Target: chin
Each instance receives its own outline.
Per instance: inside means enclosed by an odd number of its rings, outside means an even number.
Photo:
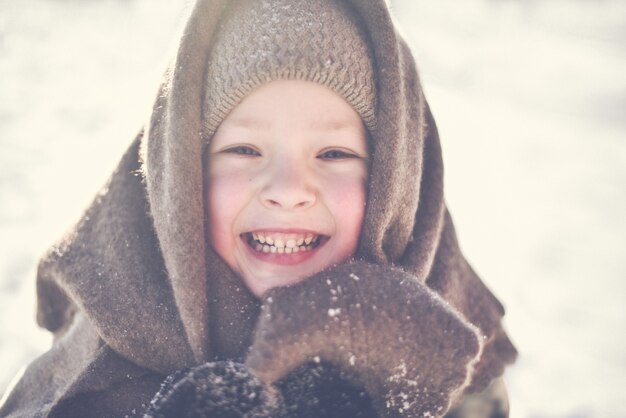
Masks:
[[[300,277],[294,279],[292,275],[291,277],[282,279],[274,276],[270,279],[257,278],[249,278],[244,281],[250,291],[258,298],[262,298],[265,293],[270,290],[276,288],[292,286],[301,283],[311,276],[316,273],[313,273]]]

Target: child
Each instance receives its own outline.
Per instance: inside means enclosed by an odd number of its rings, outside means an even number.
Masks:
[[[38,322],[56,335],[52,348],[31,364],[0,407],[1,417],[42,416],[77,417],[142,415],[148,407],[148,416],[273,417],[338,416],[385,417],[469,416],[471,405],[481,400],[479,416],[505,416],[508,412],[505,396],[495,395],[504,366],[517,355],[501,326],[502,308],[462,257],[444,201],[441,154],[436,128],[420,87],[411,54],[395,30],[384,0],[198,0],[181,39],[176,60],[169,70],[156,101],[148,129],[134,141],[109,182],[75,228],[41,260],[38,276]]]

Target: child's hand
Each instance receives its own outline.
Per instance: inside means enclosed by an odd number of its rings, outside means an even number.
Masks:
[[[279,417],[284,416],[280,395],[276,393],[269,393],[264,386],[243,364],[232,362],[211,362],[189,369],[179,371],[168,377],[164,382],[160,390],[155,396],[143,418],[157,418],[246,417]]]
[[[444,301],[410,275],[395,269],[359,262],[343,265],[321,273],[296,286],[275,289],[267,293],[253,344],[246,363],[264,383],[274,384],[298,366],[309,361],[324,361],[338,366],[344,374],[366,388],[382,417],[441,417],[469,382],[473,364],[478,360],[482,345],[476,328],[466,322]]]
[[[244,364],[229,361],[219,361],[206,363],[192,368],[180,370],[167,377],[145,413],[143,418],[325,418],[336,417],[369,418],[377,417],[371,406],[370,398],[359,388],[342,379],[336,368],[323,364],[306,364],[293,371],[274,387],[265,386]]]

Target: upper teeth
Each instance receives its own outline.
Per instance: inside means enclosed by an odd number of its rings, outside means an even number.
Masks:
[[[252,238],[262,244],[266,244],[278,248],[289,248],[293,249],[303,245],[308,245],[318,239],[319,235],[307,234],[282,234],[275,233],[271,235],[264,233],[252,233]]]

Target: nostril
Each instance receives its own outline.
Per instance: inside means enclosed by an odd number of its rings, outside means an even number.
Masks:
[[[280,181],[275,181],[262,190],[259,196],[264,205],[275,208],[279,208],[287,210],[298,209],[305,209],[313,205],[316,200],[316,192],[309,186],[305,184],[301,184],[294,181],[288,181],[284,179]]]

